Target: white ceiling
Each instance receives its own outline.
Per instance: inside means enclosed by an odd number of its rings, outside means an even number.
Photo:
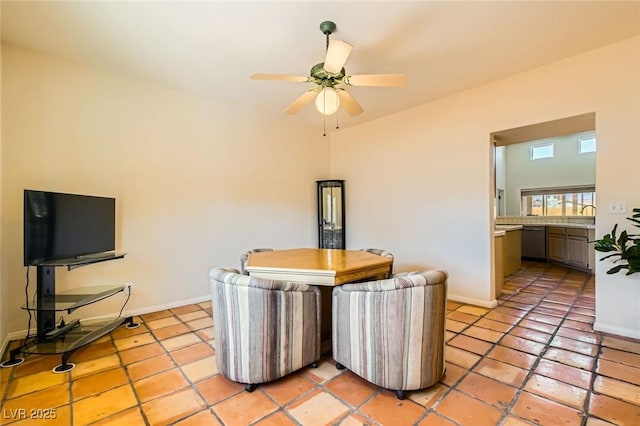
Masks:
[[[356,87],[348,89],[365,110],[358,118],[340,114],[341,127],[345,127],[414,106],[446,95],[587,51],[620,40],[640,34],[640,1],[491,1],[413,1],[257,2],[235,1],[1,1],[1,42],[26,48],[159,83],[269,116],[282,115],[287,105],[308,88],[311,84],[249,80],[249,75],[256,72],[308,75],[311,66],[324,60],[325,38],[318,26],[324,20],[334,21],[338,28],[332,38],[348,41],[354,48],[346,66],[347,74],[405,72],[409,81],[405,88]],[[310,104],[299,114],[287,119],[305,121],[317,128],[321,116]]]

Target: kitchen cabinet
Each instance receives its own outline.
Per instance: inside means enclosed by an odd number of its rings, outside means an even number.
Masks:
[[[551,260],[562,263],[566,263],[567,256],[566,251],[566,228],[562,227],[550,226],[547,229],[547,253],[549,260]]]
[[[580,269],[592,272],[595,259],[595,250],[590,245],[589,241],[594,239],[594,230],[584,228],[568,227],[549,226],[547,230],[547,248],[549,260]]]
[[[593,273],[595,262],[595,250],[591,241],[595,241],[595,230],[593,225],[583,224],[543,223],[535,225],[496,224],[496,229],[504,232],[502,265],[504,269],[504,277],[509,276],[521,268],[521,259],[533,259],[558,263],[576,269]]]
[[[580,229],[566,228],[566,261],[569,265],[576,266],[583,269],[589,269],[589,264],[588,249],[589,251],[588,234],[587,229]]]
[[[522,229],[515,229],[513,230],[506,230],[504,242],[504,275],[508,276],[516,272],[521,269],[521,252]]]

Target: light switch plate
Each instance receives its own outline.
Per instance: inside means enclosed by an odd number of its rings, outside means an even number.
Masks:
[[[627,210],[626,201],[610,201],[608,204],[608,213],[613,214],[626,214]]]

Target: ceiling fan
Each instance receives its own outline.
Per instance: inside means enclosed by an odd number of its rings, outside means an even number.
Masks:
[[[330,115],[336,112],[341,106],[352,116],[362,113],[363,109],[343,86],[363,86],[398,87],[406,85],[406,76],[402,74],[371,74],[347,75],[344,66],[352,50],[352,46],[346,42],[334,39],[330,41],[329,37],[336,29],[336,24],[330,21],[325,21],[320,24],[320,29],[326,37],[326,52],[324,62],[314,65],[311,69],[309,76],[304,76],[281,74],[256,73],[249,76],[253,80],[271,80],[310,83],[317,85],[304,93],[290,104],[284,111],[288,114],[295,114],[315,99],[318,111],[325,115]]]

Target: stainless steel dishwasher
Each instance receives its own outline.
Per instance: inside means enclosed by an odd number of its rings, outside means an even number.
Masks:
[[[523,226],[521,245],[522,251],[521,256],[524,258],[543,260],[547,260],[546,251],[546,226]]]

